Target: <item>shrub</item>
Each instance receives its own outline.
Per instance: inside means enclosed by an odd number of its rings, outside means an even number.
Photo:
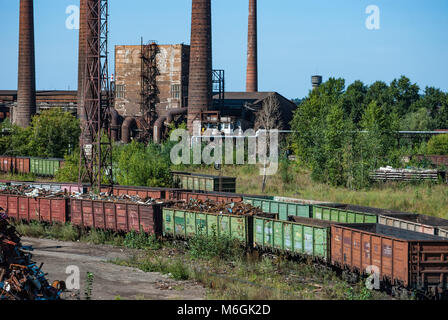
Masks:
[[[134,230],[126,234],[124,241],[124,246],[125,246],[132,249],[151,249],[156,250],[161,248],[161,244],[160,243],[157,239],[155,235],[148,235],[143,232],[144,231],[136,232]]]
[[[432,155],[448,155],[448,134],[442,134],[444,135],[439,135],[432,137],[428,143],[427,148],[427,154]]]
[[[189,248],[190,254],[193,258],[200,259],[207,259],[218,258],[226,260],[227,259],[231,259],[237,256],[241,255],[242,251],[241,246],[239,241],[228,236],[222,235],[216,235],[216,231],[212,236],[209,236],[204,234],[200,234],[190,240],[189,244]]]

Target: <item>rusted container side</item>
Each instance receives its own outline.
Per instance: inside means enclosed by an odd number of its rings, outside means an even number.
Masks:
[[[143,187],[130,186],[126,186],[114,185],[113,190],[113,194],[116,196],[125,195],[134,196],[138,196],[143,199],[149,198],[154,199],[166,199],[166,194],[167,188]],[[102,187],[101,192],[109,192],[109,187]]]
[[[30,171],[30,158],[28,157],[16,157],[14,166],[15,170],[13,170],[17,173],[29,173]]]
[[[217,202],[227,202],[225,203],[234,202],[242,202],[243,200],[243,196],[238,194],[228,193],[217,193],[215,192],[197,193],[189,191],[180,191],[179,193],[178,200],[180,200],[189,201],[193,199],[195,200],[199,200],[203,201],[210,200]]]
[[[61,198],[34,198],[12,195],[0,195],[0,206],[6,210],[7,210],[8,216],[17,220],[35,221],[58,222],[63,223],[67,222],[67,199]]]
[[[5,156],[0,156],[0,171],[3,172],[12,172],[14,171],[14,167],[15,157]]]
[[[441,236],[441,237],[448,238],[448,234],[447,234],[442,231],[439,232],[439,230],[448,229],[448,220],[443,219],[435,217],[418,214],[413,214],[405,215],[401,214],[397,215],[393,214],[388,214],[379,216],[379,223],[381,224],[412,231]]]
[[[331,230],[331,264],[360,273],[367,273],[368,269],[379,272],[380,279],[394,286],[399,285],[409,289],[429,290],[431,285],[428,281],[437,277],[446,288],[446,275],[448,271],[448,240],[435,236],[377,224],[357,224],[339,225],[333,224]]]
[[[70,202],[72,224],[80,226],[92,228],[112,230],[116,231],[129,232],[133,230],[139,232],[141,228],[144,232],[152,234],[161,234],[162,220],[162,205],[158,204],[144,205],[120,202],[115,202],[71,199]]]

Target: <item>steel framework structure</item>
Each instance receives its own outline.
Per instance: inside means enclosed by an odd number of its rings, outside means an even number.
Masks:
[[[112,188],[113,183],[112,168],[112,142],[110,134],[109,125],[111,121],[110,106],[110,98],[108,67],[108,0],[90,0],[88,3],[88,12],[85,18],[87,25],[87,38],[85,50],[85,70],[83,82],[84,110],[86,117],[85,123],[82,127],[79,174],[78,184],[89,181],[93,189],[100,193],[102,184],[108,184]]]
[[[144,118],[147,123],[152,126],[157,117],[156,107],[159,91],[157,85],[156,78],[159,73],[157,67],[156,57],[159,50],[158,45],[156,41],[150,41],[145,45],[142,38],[141,45],[141,111]]]

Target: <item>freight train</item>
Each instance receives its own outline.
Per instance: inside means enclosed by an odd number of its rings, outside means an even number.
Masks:
[[[30,173],[36,176],[47,177],[54,177],[58,171],[65,163],[64,159],[49,159],[33,157],[26,157],[4,156],[0,156],[0,172],[6,173],[17,174],[26,174]]]
[[[120,201],[87,200],[63,195],[70,193],[88,192],[91,188],[87,185],[29,182],[34,187],[53,191],[50,195],[30,197],[24,195],[0,194],[0,206],[6,209],[10,217],[18,220],[56,222],[62,223],[69,222],[79,227],[105,229],[119,232],[140,231],[165,237],[188,239],[200,234],[223,234],[239,240],[251,249],[273,252],[293,256],[307,256],[330,267],[355,275],[367,275],[372,271],[378,278],[382,288],[396,292],[414,292],[427,297],[444,298],[448,297],[448,220],[421,215],[367,207],[274,197],[212,192],[196,192],[180,189],[114,186],[114,195],[138,195],[142,198],[158,199],[149,204]],[[170,204],[174,201],[188,201],[192,199],[231,203],[244,202],[260,208],[271,216],[239,216],[220,212],[208,213],[174,209]],[[0,181],[0,186],[20,186],[24,182]]]

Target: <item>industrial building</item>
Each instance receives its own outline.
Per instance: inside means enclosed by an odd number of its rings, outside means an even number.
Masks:
[[[112,138],[126,143],[133,139],[161,141],[167,132],[169,124],[186,122],[191,132],[193,121],[200,120],[204,128],[211,127],[228,132],[232,130],[253,128],[258,113],[267,97],[275,96],[278,102],[283,125],[281,129],[288,129],[296,104],[276,92],[258,92],[257,0],[249,0],[248,36],[246,82],[246,92],[225,92],[225,71],[212,69],[212,21],[210,0],[192,0],[191,44],[159,44],[155,41],[131,45],[116,45],[114,49],[115,67],[113,80],[110,84],[109,117]],[[87,64],[95,66],[94,56],[99,54],[92,51],[96,35],[92,35],[92,26],[99,21],[91,11],[99,0],[80,0],[80,21],[78,75],[78,91],[35,91],[33,0],[21,0],[20,12],[19,63],[18,91],[0,91],[0,120],[10,116],[16,124],[24,127],[28,126],[32,115],[53,107],[60,107],[80,117],[82,129],[86,127],[87,118],[85,104],[95,102],[93,88],[89,82],[95,81]]]

